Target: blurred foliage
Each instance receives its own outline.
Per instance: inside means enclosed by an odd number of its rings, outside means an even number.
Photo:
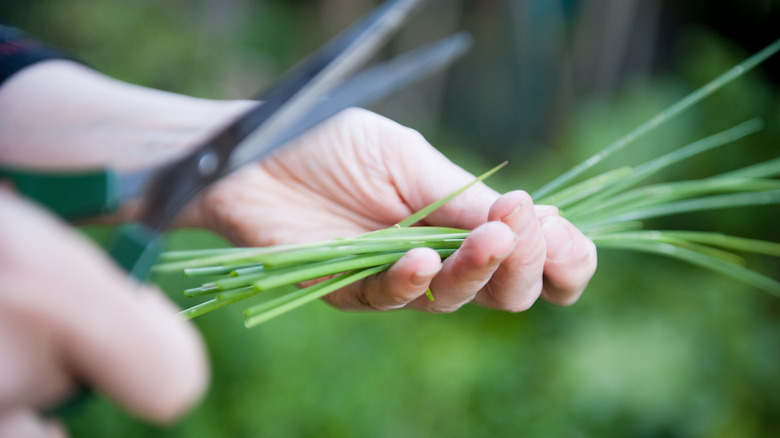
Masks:
[[[247,437],[251,436],[388,437],[558,436],[717,437],[778,436],[780,428],[780,302],[734,282],[679,263],[655,257],[604,251],[588,292],[573,307],[559,308],[541,302],[524,314],[507,314],[470,306],[448,316],[405,312],[374,314],[341,313],[318,303],[250,330],[243,329],[238,309],[227,309],[195,320],[208,344],[213,362],[213,383],[204,401],[182,421],[162,429],[136,421],[106,402],[96,400],[67,422],[75,437]],[[488,32],[506,19],[498,2],[458,2],[478,42],[472,60],[504,60],[483,65],[491,76],[467,69],[440,88],[446,96],[426,107],[440,117],[431,125],[411,109],[423,94],[416,87],[380,109],[420,130],[456,162],[477,173],[495,164],[497,157],[512,158],[512,165],[490,182],[500,190],[537,187],[748,55],[758,47],[739,44],[734,22],[726,33],[696,20],[696,10],[711,16],[714,10],[753,2],[697,2],[698,8],[679,8],[675,29],[659,28],[659,61],[649,70],[623,72],[608,88],[586,87],[567,96],[565,110],[538,105],[545,134],[531,139],[498,135],[488,139],[474,118],[456,116],[469,102],[488,119],[498,114],[510,121],[523,94],[503,93],[512,99],[491,98],[509,88],[518,62],[501,42],[510,37]],[[0,18],[69,51],[99,70],[130,82],[211,98],[248,97],[373,4],[369,1],[199,1],[41,0],[1,2]],[[662,178],[671,179],[707,174],[777,156],[780,139],[780,103],[776,70],[760,68],[604,165],[636,162],[759,115],[767,121],[767,129],[749,139],[674,168]],[[655,225],[679,228],[710,229],[780,242],[777,207],[688,215]],[[218,237],[197,230],[171,233],[171,247],[184,248],[225,245]],[[181,278],[158,278],[160,285],[183,306]],[[755,13],[740,18],[743,29],[756,29]],[[778,263],[760,260],[762,268],[780,278]],[[754,4],[776,15],[777,3],[763,0]],[[565,2],[571,15],[591,2]],[[567,60],[565,49],[549,59]],[[559,90],[541,96],[560,98]],[[488,143],[501,145],[500,149],[482,147]],[[400,38],[391,47],[404,47]]]

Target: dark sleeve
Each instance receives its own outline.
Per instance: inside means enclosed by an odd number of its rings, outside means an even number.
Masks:
[[[52,59],[71,59],[71,57],[65,53],[38,41],[16,28],[0,24],[0,85],[13,74],[30,65],[43,60]]]

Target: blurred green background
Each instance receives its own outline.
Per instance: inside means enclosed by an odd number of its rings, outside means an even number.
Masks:
[[[403,311],[378,314],[341,313],[319,302],[250,330],[243,327],[239,308],[229,308],[197,319],[212,358],[213,383],[205,399],[183,420],[168,427],[153,427],[133,419],[106,402],[97,399],[66,421],[73,436],[152,437],[475,437],[578,437],[601,436],[674,437],[780,437],[780,300],[700,269],[656,257],[601,251],[599,270],[580,302],[565,309],[541,302],[523,314],[508,314],[469,306],[451,315],[429,315]],[[432,1],[383,52],[386,56],[465,28],[477,39],[474,49],[459,65],[380,104],[373,109],[418,130],[455,161],[476,174],[507,158],[512,163],[490,182],[498,189],[534,189],[779,36],[779,1],[543,0],[493,1]],[[303,56],[376,5],[369,0],[164,0],[0,1],[0,18],[72,53],[102,72],[133,83],[209,98],[244,98],[253,95]],[[704,175],[778,156],[780,141],[780,62],[774,59],[604,165],[631,164],[759,115],[768,122],[764,132],[670,170],[664,179]],[[766,207],[687,215],[649,225],[725,232],[780,242],[779,209]],[[173,248],[224,246],[219,238],[201,231],[178,231],[169,237]],[[191,304],[181,297],[182,279],[165,277],[157,281],[182,307]],[[750,260],[759,269],[780,279],[780,266],[773,260]]]

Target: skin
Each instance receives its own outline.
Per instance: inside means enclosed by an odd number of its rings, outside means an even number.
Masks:
[[[65,431],[35,413],[64,399],[79,381],[88,384],[141,418],[160,423],[174,421],[196,402],[207,386],[208,368],[203,344],[192,326],[178,320],[167,298],[152,288],[135,285],[104,255],[67,226],[6,188],[0,191],[0,274],[5,282],[0,294],[0,403],[0,436],[62,436]],[[267,159],[247,166],[209,188],[180,214],[177,224],[209,228],[241,246],[295,243],[353,235],[387,227],[471,181],[474,176],[450,162],[416,132],[368,111],[350,108]],[[550,206],[536,206],[525,192],[498,193],[479,183],[427,218],[425,224],[474,229],[459,251],[443,262],[432,249],[413,249],[387,271],[326,296],[327,303],[344,310],[385,310],[405,308],[429,312],[453,312],[467,302],[516,313],[527,309],[540,298],[565,306],[577,300],[596,269],[596,247]],[[165,163],[195,145],[197,141],[242,113],[250,103],[204,100],[143,88],[112,80],[69,61],[48,61],[29,67],[9,79],[0,90],[0,162],[42,169],[112,166],[124,170]],[[131,218],[135,210],[130,204],[112,221]],[[437,298],[431,303],[423,294],[430,287]]]
[[[200,222],[224,235],[237,244],[257,246],[296,243],[356,235],[395,224],[407,216],[473,180],[474,176],[453,164],[424,140],[418,133],[375,114],[351,108],[267,160],[251,165],[207,191],[200,201]],[[435,251],[422,249],[411,252],[387,272],[329,295],[325,300],[339,308],[361,310],[384,310],[405,307],[432,312],[450,312],[471,301],[486,306],[514,312],[528,309],[541,295],[556,304],[571,304],[578,298],[595,269],[595,247],[551,207],[535,207],[526,192],[516,191],[500,195],[485,185],[479,183],[428,217],[424,224],[474,229],[460,251],[442,263]],[[432,302],[422,295],[429,286],[437,298]]]

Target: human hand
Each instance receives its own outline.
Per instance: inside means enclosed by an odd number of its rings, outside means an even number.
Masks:
[[[178,218],[181,225],[208,226],[238,244],[255,246],[312,241],[359,234],[396,224],[403,218],[471,181],[474,177],[450,162],[427,143],[418,133],[366,111],[349,109],[279,153],[220,182]],[[431,311],[450,311],[471,300],[483,305],[514,311],[527,309],[540,295],[560,305],[575,301],[595,270],[596,257],[594,245],[550,207],[534,207],[526,194],[517,191],[500,195],[479,183],[427,218],[425,224],[475,229],[461,250],[441,265],[438,255],[428,249],[414,249],[388,271],[327,296],[328,301],[340,308],[386,308],[408,307]],[[161,163],[187,150],[198,140],[245,110],[252,102],[206,101],[142,88],[111,80],[73,63],[53,60],[27,69],[0,89],[0,109],[11,108],[0,120],[0,158],[10,163],[45,169],[53,166],[134,168]],[[438,299],[419,299],[429,285]],[[40,94],[39,83],[53,84]],[[43,128],[33,121],[50,120]],[[62,114],[73,114],[74,118],[61,119]]]
[[[36,207],[26,202],[6,189],[0,188],[0,277],[4,281],[0,293],[0,437],[63,436],[63,430],[50,421],[35,414],[40,409],[49,408],[63,401],[81,383],[93,388],[136,415],[155,422],[167,422],[181,415],[202,393],[207,381],[207,366],[202,345],[193,327],[174,316],[175,308],[156,291],[135,285],[97,249],[86,240]]]
[[[472,181],[474,177],[448,160],[431,146],[416,132],[367,111],[352,109],[340,114],[271,157],[249,166],[217,183],[200,198],[197,207],[200,223],[220,233],[238,245],[259,246],[297,243],[356,235],[394,225],[412,213]],[[558,216],[556,208],[547,206],[535,207],[527,193],[517,191],[500,195],[483,184],[477,184],[426,218],[424,224],[474,229],[459,251],[442,263],[437,253],[427,248],[412,249],[386,272],[364,280],[327,296],[328,302],[342,309],[391,309],[404,307],[433,312],[450,312],[469,302],[510,311],[526,311],[540,296],[557,304],[570,304],[577,300],[596,269],[596,247],[571,224]],[[423,295],[429,286],[436,298],[432,303]]]

